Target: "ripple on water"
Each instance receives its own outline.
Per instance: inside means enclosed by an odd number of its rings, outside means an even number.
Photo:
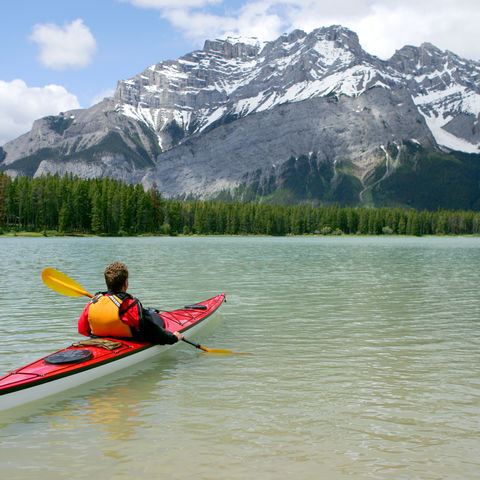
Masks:
[[[147,304],[169,309],[225,291],[228,297],[219,318],[195,338],[206,346],[255,353],[251,356],[211,356],[183,344],[170,356],[67,395],[50,404],[39,405],[36,414],[25,410],[14,420],[0,416],[0,457],[4,477],[25,478],[35,469],[39,479],[84,478],[99,473],[121,479],[137,474],[170,478],[242,479],[260,475],[263,480],[294,476],[298,478],[478,478],[478,420],[480,412],[480,297],[477,292],[480,259],[480,239],[276,238],[209,238],[69,239],[0,239],[4,277],[0,299],[1,363],[9,370],[75,339],[75,322],[86,300],[65,298],[47,290],[39,281],[43,266],[52,266],[67,273],[92,292],[102,289],[102,268],[111,260],[123,259],[131,269],[131,289]]]

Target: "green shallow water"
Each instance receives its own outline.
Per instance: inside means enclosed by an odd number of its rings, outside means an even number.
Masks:
[[[236,479],[328,478],[383,479],[477,479],[480,466],[480,297],[479,292],[480,238],[262,238],[195,237],[189,238],[0,238],[2,269],[0,304],[1,374],[77,340],[76,321],[87,299],[63,297],[47,289],[40,280],[41,269],[49,265],[71,276],[92,293],[103,288],[102,270],[112,260],[126,261],[130,271],[130,290],[147,305],[167,310],[227,291],[227,302],[216,319],[194,339],[208,347],[253,352],[253,356],[211,356],[183,343],[164,356],[56,398],[0,414],[0,461],[2,478],[43,480],[107,478]]]

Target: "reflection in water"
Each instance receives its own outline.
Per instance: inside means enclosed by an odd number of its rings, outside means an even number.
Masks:
[[[85,413],[85,421],[93,425],[97,425],[106,433],[105,440],[126,440],[134,436],[144,423],[140,418],[141,410],[139,405],[144,401],[144,390],[141,395],[138,391],[133,389],[129,386],[122,384],[116,386],[99,396],[95,396],[90,395],[86,398]]]
[[[102,434],[102,441],[115,440],[127,440],[135,436],[137,432],[145,423],[141,416],[142,412],[142,406],[157,399],[156,395],[151,389],[155,389],[155,384],[145,371],[140,370],[137,377],[128,376],[119,380],[109,382],[110,385],[95,389],[89,394],[82,393],[81,407],[68,401],[65,408],[58,410],[58,406],[50,410],[45,416],[52,428],[68,431],[76,428],[80,425],[92,425]],[[154,375],[158,378],[158,370]]]

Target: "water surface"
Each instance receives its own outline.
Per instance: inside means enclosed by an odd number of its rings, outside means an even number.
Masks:
[[[163,309],[174,308],[227,291],[227,299],[218,318],[195,338],[208,347],[253,352],[254,356],[208,356],[183,343],[167,355],[51,400],[0,414],[0,462],[3,479],[90,479],[96,475],[114,479],[141,478],[199,479],[294,478],[478,479],[480,439],[480,300],[479,296],[480,238],[261,238],[195,237],[191,238],[0,238],[2,265],[0,305],[1,369],[3,373],[78,340],[75,322],[87,299],[64,297],[45,288],[39,276],[46,265],[61,270],[93,293],[103,288],[103,266],[114,260],[123,260],[130,268],[130,290],[147,305]]]

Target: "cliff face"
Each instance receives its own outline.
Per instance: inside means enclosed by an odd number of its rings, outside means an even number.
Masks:
[[[335,166],[349,160],[353,174],[362,180],[385,157],[380,146],[389,142],[402,144],[403,139],[415,139],[423,145],[434,146],[434,141],[423,119],[404,90],[390,91],[383,89],[372,89],[360,97],[316,98],[293,104],[287,103],[266,111],[247,116],[230,123],[220,125],[210,131],[187,140],[179,146],[164,153],[155,167],[149,170],[144,179],[149,183],[155,181],[166,195],[174,195],[180,192],[202,192],[210,195],[223,188],[230,188],[249,181],[253,178],[260,179],[281,171],[281,165],[292,157],[315,154],[318,160]],[[409,123],[403,122],[406,114],[413,120]]]
[[[142,181],[147,187],[155,182],[164,195],[207,197],[255,184],[281,188],[292,159],[309,158],[333,172],[322,181],[330,191],[342,175],[351,177],[356,202],[366,202],[366,193],[393,174],[412,151],[411,145],[436,152],[454,150],[470,153],[479,153],[480,64],[466,60],[428,44],[417,47],[405,47],[385,62],[362,50],[355,33],[338,26],[315,30],[309,34],[298,30],[263,44],[253,39],[234,39],[206,41],[203,50],[190,53],[175,61],[159,62],[131,79],[120,81],[114,96],[89,109],[73,111],[37,120],[30,132],[7,144],[0,151],[0,168],[11,175],[71,172],[84,178],[109,175],[130,182]]]

